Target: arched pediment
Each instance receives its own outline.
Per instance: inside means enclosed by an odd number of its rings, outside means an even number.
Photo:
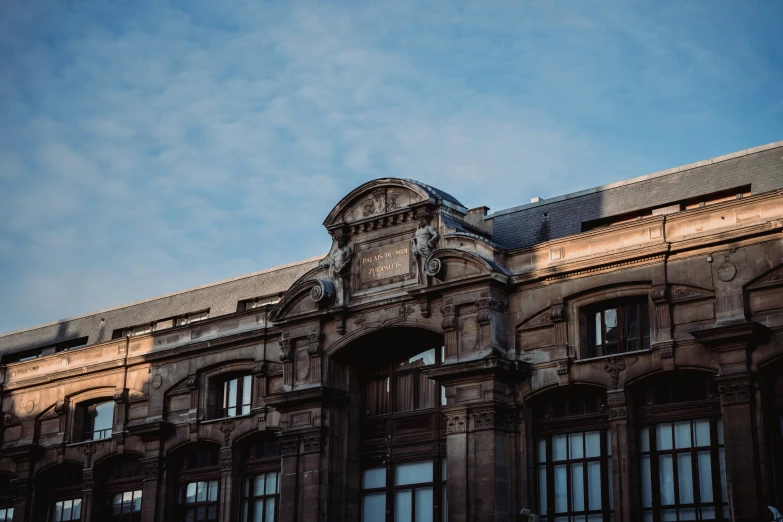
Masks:
[[[310,278],[305,280],[301,280],[292,286],[270,313],[269,320],[274,323],[292,316],[302,315],[317,311],[333,303],[336,293],[334,284],[330,279]]]
[[[445,248],[433,250],[424,262],[424,272],[428,275],[433,277],[436,282],[449,282],[496,274],[505,279],[509,274],[507,269],[472,252],[454,248]]]
[[[340,225],[354,222],[424,203],[437,204],[444,201],[464,208],[461,203],[449,194],[418,181],[398,178],[383,178],[368,182],[358,187],[345,196],[332,210],[324,221],[324,226],[328,229]]]

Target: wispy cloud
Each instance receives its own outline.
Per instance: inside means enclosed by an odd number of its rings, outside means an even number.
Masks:
[[[7,0],[0,8],[0,232],[0,330],[7,330],[146,297],[322,253],[330,243],[319,223],[341,196],[363,181],[381,176],[415,177],[451,192],[469,206],[488,205],[497,209],[522,204],[534,195],[551,196],[781,139],[781,54],[776,24],[783,14],[780,3],[699,2],[666,2],[645,7],[624,2],[297,3],[253,2],[76,2]]]

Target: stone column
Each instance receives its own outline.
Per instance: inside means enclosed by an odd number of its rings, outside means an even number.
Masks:
[[[93,493],[94,481],[93,456],[98,451],[93,443],[88,442],[84,447],[84,468],[82,472],[83,488],[83,492],[81,508],[81,522],[90,522],[93,520],[99,519],[100,515],[93,513]]]
[[[723,419],[726,468],[730,508],[733,514],[733,519],[739,522],[758,520],[765,514],[760,503],[763,495],[761,491],[757,433],[754,403],[754,375],[750,367],[750,354],[764,327],[754,322],[743,322],[723,324],[704,330],[693,332],[695,338],[718,354],[720,366],[720,376],[716,378],[721,401],[721,410]]]
[[[467,410],[462,408],[448,411],[444,414],[447,434],[447,472],[448,476],[447,487],[447,497],[449,522],[467,522],[468,504],[468,444],[467,435],[468,417]]]
[[[631,506],[635,499],[635,485],[632,481],[631,463],[630,456],[632,452],[631,443],[634,437],[628,425],[628,409],[624,390],[607,391],[607,404],[609,412],[611,443],[611,450],[610,469],[613,492],[613,508],[615,515],[615,520],[629,521],[633,519]]]
[[[159,505],[159,497],[160,493],[159,488],[160,481],[163,477],[162,468],[162,462],[158,456],[141,459],[143,475],[142,498],[142,509],[141,518],[142,522],[156,522]]]
[[[279,444],[281,459],[280,492],[279,522],[295,522],[299,520],[298,511],[299,511],[298,498],[300,476],[299,475],[299,456],[300,440],[298,435],[281,437]]]
[[[220,485],[219,489],[220,493],[220,520],[232,521],[233,491],[233,461],[232,448],[228,447],[220,449]]]

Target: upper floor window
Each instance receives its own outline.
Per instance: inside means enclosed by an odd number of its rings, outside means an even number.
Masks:
[[[602,303],[588,307],[581,313],[581,320],[585,324],[581,325],[583,345],[582,352],[582,358],[590,358],[648,349],[649,345],[649,319],[647,299],[632,299]]]
[[[200,321],[205,320],[209,317],[209,312],[207,310],[175,318],[175,325],[178,326],[187,325],[196,322]]]
[[[129,456],[124,458],[120,456],[114,458],[106,477],[106,514],[105,519],[117,522],[139,522],[141,518],[143,475],[141,464],[138,457]]]
[[[74,498],[55,502],[51,509],[51,513],[50,522],[61,522],[81,520],[81,498]]]
[[[209,316],[209,310],[206,310],[176,317],[154,321],[126,328],[122,328],[114,330],[112,335],[112,339],[117,339],[129,336],[137,336],[142,335],[176,326],[181,326],[207,319]]]
[[[252,375],[237,375],[222,379],[217,379],[211,383],[209,393],[209,409],[212,413],[212,418],[217,418],[232,417],[249,414],[250,412],[252,400]]]
[[[85,336],[36,348],[19,352],[3,355],[2,358],[2,363],[21,362],[36,359],[36,358],[88,345],[88,337]]]
[[[364,381],[364,415],[377,415],[412,411],[433,408],[438,404],[445,405],[445,390],[419,370],[423,368],[442,363],[446,351],[441,347],[440,349],[432,348],[390,364],[386,364],[376,368]]]
[[[89,440],[99,440],[111,437],[113,426],[114,407],[115,405],[113,401],[107,401],[103,402],[89,402],[77,405],[75,421],[77,431],[75,439],[84,441]],[[77,433],[81,427],[81,434]]]
[[[183,522],[217,522],[218,518],[220,468],[218,464],[218,447],[211,445],[199,445],[185,454],[182,459],[177,479],[176,502],[178,514],[177,518]]]

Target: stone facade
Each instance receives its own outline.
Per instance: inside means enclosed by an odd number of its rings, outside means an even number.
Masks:
[[[581,232],[571,223],[541,241],[529,240],[542,212],[562,213],[561,203],[578,208],[579,196],[487,216],[486,208],[468,209],[449,194],[412,180],[389,178],[366,183],[342,198],[323,223],[334,244],[325,258],[235,281],[1,336],[2,445],[0,449],[0,518],[13,509],[12,521],[61,519],[102,520],[240,520],[319,521],[402,520],[511,521],[525,509],[549,520],[620,521],[707,519],[766,520],[766,505],[783,505],[783,193],[783,142],[693,166],[702,183],[689,179],[682,201],[645,199],[647,188],[687,177],[688,167],[583,194],[608,199],[617,188],[635,197],[615,204],[624,217],[611,222],[614,211],[589,215],[610,221]],[[54,344],[83,334],[91,339],[82,347],[61,350]],[[31,359],[14,361],[14,355],[47,343],[52,346]],[[712,191],[708,176],[724,176],[727,168],[740,171],[736,181],[722,179]],[[243,307],[244,301],[280,293],[278,301]],[[207,320],[179,320],[203,308],[210,310]]]

